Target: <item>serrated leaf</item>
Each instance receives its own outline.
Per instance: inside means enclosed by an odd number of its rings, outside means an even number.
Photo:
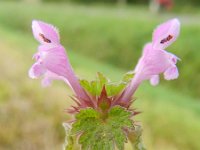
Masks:
[[[98,72],[97,75],[97,79],[93,81],[90,81],[90,82],[86,80],[83,79],[81,80],[80,81],[81,86],[87,91],[91,94],[95,96],[100,95],[102,89],[104,85],[106,85],[108,83],[108,79],[101,73]]]
[[[111,125],[112,123],[112,126],[121,127],[130,127],[130,129],[133,125],[132,120],[130,118],[131,114],[132,113],[119,106],[116,106],[112,108],[108,114],[109,116],[109,120],[108,120]]]
[[[114,149],[114,145],[116,145],[119,150],[123,150],[124,146],[124,144],[127,140],[126,134],[125,134],[123,129],[128,127],[133,128],[133,124],[131,119],[130,118],[131,114],[132,113],[119,106],[114,106],[116,107],[111,108],[107,115],[107,118],[101,118],[102,114],[91,108],[89,108],[82,110],[75,116],[77,121],[73,123],[73,125],[72,130],[74,134],[81,134],[79,139],[79,143],[81,144],[83,150],[90,150],[88,149],[97,150],[112,150]]]
[[[75,142],[75,138],[77,138],[72,135],[71,134],[71,125],[67,123],[63,123],[63,125],[65,129],[66,133],[65,142],[63,146],[64,146],[64,150],[73,150],[77,149]]]
[[[142,130],[141,126],[136,126],[134,130],[129,130],[128,135],[129,140],[132,145],[132,146],[134,149],[135,150],[146,150],[143,144],[141,136],[142,136]]]
[[[98,93],[98,82],[96,81],[91,81],[90,85],[91,83],[91,90],[93,95],[97,95]]]
[[[99,82],[101,87],[102,87],[107,84],[109,80],[101,73],[99,72],[97,73]]]
[[[113,96],[118,94],[123,90],[133,77],[133,73],[131,72],[126,73],[123,77],[121,81],[115,84],[111,82],[109,82],[108,78],[105,77],[102,73],[98,72],[97,75],[97,79],[93,81],[81,80],[80,81],[81,86],[88,92],[92,95],[95,96],[99,96],[104,85],[106,88],[106,89],[108,96]]]
[[[110,96],[116,95],[118,94],[123,90],[133,77],[133,72],[129,72],[125,74],[120,82],[116,84],[110,83],[109,82],[106,86],[106,89],[109,97]]]
[[[69,138],[68,136],[66,140],[69,142],[65,145],[65,149],[63,150],[73,150],[74,145],[74,141],[72,136],[69,136]]]
[[[80,83],[82,87],[90,93],[92,93],[92,89],[89,81],[83,79],[79,81],[81,82]]]
[[[134,73],[133,72],[130,72],[126,73],[123,77],[122,81],[127,83],[134,77]]]
[[[126,84],[127,83],[121,83],[119,84],[110,84],[106,85],[106,89],[108,96],[118,95],[117,94],[119,93],[125,88]]]
[[[77,132],[91,130],[94,128],[99,125],[99,120],[98,122],[100,115],[98,112],[91,108],[89,108],[87,109],[81,110],[76,116],[76,120],[77,120],[73,125],[72,132]]]
[[[125,133],[124,133],[119,130],[115,130],[114,128],[115,131],[113,133],[115,138],[115,142],[117,147],[119,150],[123,150],[124,148],[124,143],[128,141],[127,140]]]

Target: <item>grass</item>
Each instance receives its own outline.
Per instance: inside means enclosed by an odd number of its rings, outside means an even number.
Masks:
[[[67,51],[69,55],[71,62],[77,74],[81,77],[92,79],[97,71],[101,71],[111,79],[118,80],[126,71],[115,66],[115,64],[102,58],[97,60],[87,56],[83,56],[82,53],[87,53],[87,48],[91,50],[101,45],[106,45],[105,50],[117,48],[114,45],[121,40],[117,40],[120,26],[113,26],[114,30],[108,34],[110,26],[114,23],[123,24],[119,22],[125,19],[127,31],[123,31],[130,36],[133,34],[131,27],[137,26],[138,20],[142,20],[139,16],[135,19],[136,23],[130,18],[133,12],[140,14],[140,10],[128,10],[122,13],[121,17],[115,14],[119,11],[113,8],[102,8],[97,7],[88,9],[83,6],[52,6],[54,5],[40,6],[36,5],[33,8],[27,5],[3,3],[0,7],[1,12],[0,31],[0,67],[1,71],[0,82],[0,149],[9,150],[30,150],[39,149],[37,150],[61,149],[64,138],[64,130],[61,125],[62,122],[70,119],[70,116],[64,113],[63,110],[69,107],[72,103],[68,97],[70,91],[64,84],[57,82],[53,84],[53,86],[46,89],[41,89],[39,80],[32,80],[28,78],[27,72],[32,63],[31,58],[37,46],[37,42],[31,37],[30,24],[32,18],[40,18],[54,23],[61,28],[62,42],[69,45],[65,47],[74,47]],[[200,130],[200,104],[197,99],[179,93],[170,88],[161,86],[162,84],[157,87],[151,87],[148,83],[144,83],[139,89],[136,94],[137,100],[133,106],[144,112],[134,119],[142,123],[144,130],[143,136],[146,147],[150,150],[186,150],[190,149],[195,150],[200,150],[199,136]],[[110,35],[112,40],[108,42],[113,44],[108,48],[106,41]],[[192,27],[194,37],[197,36],[196,29]],[[150,26],[147,33],[138,31],[142,34],[150,34]],[[66,17],[58,18],[59,14],[64,14]],[[102,55],[108,55],[110,52],[106,52],[102,51]],[[195,60],[198,54],[194,55],[190,58]],[[159,20],[153,19],[152,25]],[[190,44],[194,40],[187,38]],[[139,43],[143,35],[140,35],[138,41]],[[189,32],[189,27],[185,26],[188,30],[182,32]],[[14,12],[7,13],[6,9]],[[128,28],[132,32],[128,34]],[[109,11],[109,16],[103,16],[108,13]],[[22,5],[27,7],[22,9]],[[24,22],[19,22],[20,18]],[[132,22],[130,28],[128,24]],[[100,29],[104,29],[101,34]],[[53,13],[52,10],[58,10]],[[187,43],[184,48],[188,47]],[[112,49],[110,56],[113,54]],[[34,8],[38,8],[37,12]],[[89,27],[87,22],[91,24]],[[80,52],[77,52],[79,48]],[[18,16],[19,18],[13,17]]]

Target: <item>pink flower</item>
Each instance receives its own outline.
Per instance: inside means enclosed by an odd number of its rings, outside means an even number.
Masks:
[[[38,51],[33,57],[36,61],[30,69],[29,72],[29,76],[34,79],[36,78],[43,77],[42,84],[43,86],[47,86],[50,85],[51,81],[54,80],[62,80],[66,83],[72,88],[76,95],[79,99],[87,99],[88,97],[84,90],[83,89],[80,85],[78,80],[74,73],[67,56],[65,49],[60,43],[60,39],[59,34],[57,29],[51,25],[48,24],[43,22],[34,20],[32,23],[32,26],[33,34],[36,40],[38,40],[41,45],[38,47]]]
[[[167,47],[175,41],[179,35],[180,27],[180,22],[176,19],[172,19],[162,24],[156,28],[153,34],[153,38],[151,43],[146,44],[143,50],[143,53],[136,66],[134,71],[135,75],[131,82],[127,87],[124,92],[122,97],[121,98],[125,101],[131,99],[131,97],[142,81],[146,80],[150,80],[151,85],[157,85],[159,82],[159,75],[163,73],[164,73],[164,77],[166,80],[170,80],[178,78],[179,75],[178,70],[176,66],[177,60],[179,60],[179,58],[173,54],[170,53],[164,50]]]

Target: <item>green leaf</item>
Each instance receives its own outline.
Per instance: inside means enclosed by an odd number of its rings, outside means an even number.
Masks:
[[[64,150],[73,150],[77,149],[75,141],[76,137],[75,136],[71,134],[71,125],[67,123],[63,123],[64,129],[65,127],[66,134],[64,146]]]
[[[134,73],[133,72],[129,72],[127,73],[123,76],[123,77],[122,81],[126,83],[127,83],[134,77]]]
[[[128,138],[130,142],[131,143],[134,150],[146,150],[143,144],[141,136],[142,136],[142,130],[141,126],[135,126],[134,130],[132,130],[130,129],[128,133]]]
[[[98,95],[100,95],[102,89],[104,85],[106,85],[108,83],[108,79],[102,74],[101,73],[97,73],[97,79],[93,81],[89,82],[89,81],[83,79],[81,80],[80,81],[81,86],[87,91],[91,94],[95,96]]]
[[[126,109],[119,106],[116,106],[114,107],[110,110],[108,114],[109,118],[107,121],[114,127],[125,127],[125,126],[130,128],[133,127],[132,120],[130,119],[131,113],[130,111],[124,110]]]
[[[102,87],[108,83],[109,80],[102,73],[99,72],[97,73],[98,74],[98,79],[100,84],[100,87]],[[102,88],[101,89],[102,89]]]
[[[92,89],[89,81],[88,81],[84,79],[80,80],[80,83],[82,87],[90,93],[92,93]]]
[[[127,83],[121,83],[119,84],[110,84],[106,85],[106,89],[108,96],[118,95],[117,94],[119,93],[125,88],[126,84]]]
[[[124,148],[124,143],[127,142],[127,138],[125,133],[123,129],[126,128],[132,128],[134,127],[131,118],[130,120],[131,114],[132,113],[123,108],[119,106],[114,106],[116,107],[111,108],[107,115],[107,118],[102,118],[102,114],[91,108],[89,108],[82,110],[75,116],[77,121],[73,123],[72,130],[73,134],[80,134],[79,143],[80,143],[83,150],[88,150],[90,149],[95,150],[112,150],[114,149],[114,145],[116,145],[119,150],[123,150]]]
[[[81,86],[88,92],[92,95],[95,96],[99,96],[101,92],[104,85],[105,85],[108,96],[113,96],[118,94],[123,90],[133,77],[133,73],[131,72],[126,73],[123,77],[121,81],[115,84],[109,81],[103,74],[98,72],[97,75],[97,79],[93,81],[81,80],[80,81]]]

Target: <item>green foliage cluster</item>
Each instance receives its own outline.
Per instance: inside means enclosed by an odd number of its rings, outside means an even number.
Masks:
[[[127,142],[127,138],[124,129],[127,128],[134,128],[132,120],[130,118],[132,113],[119,106],[112,107],[109,111],[106,118],[102,118],[102,114],[91,108],[81,110],[76,116],[76,120],[72,127],[72,134],[81,134],[79,138],[79,143],[81,144],[82,150],[90,150],[88,149],[97,150],[113,150],[115,145],[119,150],[123,150],[124,148],[124,143]]]
[[[91,82],[84,79],[80,80],[80,83],[82,87],[92,95],[95,96],[99,96],[103,88],[104,85],[106,89],[106,91],[108,96],[114,96],[121,92],[133,77],[133,73],[129,72],[130,73],[125,74],[121,81],[117,82],[118,83],[113,83],[106,78],[102,73],[98,73],[97,75],[97,79]]]

